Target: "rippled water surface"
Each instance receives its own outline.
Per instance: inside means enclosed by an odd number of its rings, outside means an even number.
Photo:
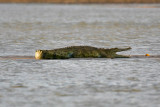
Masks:
[[[55,106],[60,107],[118,107],[160,107],[160,58],[131,58],[129,59],[80,59],[58,60],[46,60],[24,59],[0,59],[0,103],[1,107],[51,107]],[[0,56],[34,56],[35,50],[40,49],[53,49],[67,46],[78,45],[87,45],[101,48],[124,47],[132,46],[132,50],[120,54],[135,55],[143,55],[147,53],[153,55],[160,55],[160,4],[144,5],[73,5],[39,4],[0,4]]]

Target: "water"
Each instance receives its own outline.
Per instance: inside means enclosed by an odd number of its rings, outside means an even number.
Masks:
[[[160,107],[160,58],[132,58],[130,59],[81,59],[59,60],[46,60],[24,59],[0,59],[0,103],[1,107],[33,107],[37,106],[42,107],[51,107],[55,106],[60,107],[104,107],[108,106],[113,107]],[[40,49],[53,49],[67,46],[78,45],[85,45],[94,46],[102,48],[123,47],[132,47],[132,50],[120,54],[135,55],[143,55],[147,53],[153,55],[160,55],[160,4],[155,4],[149,5],[145,4],[139,5],[110,5],[67,5],[45,4],[0,4],[0,56],[34,56],[35,50]]]

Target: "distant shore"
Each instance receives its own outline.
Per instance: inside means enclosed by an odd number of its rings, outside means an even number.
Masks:
[[[85,4],[90,3],[160,3],[160,0],[0,0],[0,3],[67,3],[71,4],[82,3],[87,3]]]

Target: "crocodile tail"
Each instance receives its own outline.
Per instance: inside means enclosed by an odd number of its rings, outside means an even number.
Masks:
[[[129,48],[118,48],[114,49],[116,50],[116,52],[126,51],[131,49],[131,47],[127,47]]]

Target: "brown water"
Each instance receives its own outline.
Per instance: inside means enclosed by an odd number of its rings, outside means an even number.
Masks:
[[[160,55],[160,11],[159,4],[125,5],[65,5],[43,4],[0,4],[0,75],[0,106],[3,107],[51,107],[55,106],[60,107],[104,107],[108,106],[113,107],[160,107],[160,58],[141,58],[119,59],[81,59],[59,60],[36,60],[33,58],[34,54],[37,49],[53,49],[67,46],[78,45],[88,45],[102,48],[123,47],[132,47],[132,50],[119,54],[136,55],[144,55],[147,53],[151,55]],[[152,8],[141,8],[150,6]],[[12,57],[16,55],[16,59]]]

